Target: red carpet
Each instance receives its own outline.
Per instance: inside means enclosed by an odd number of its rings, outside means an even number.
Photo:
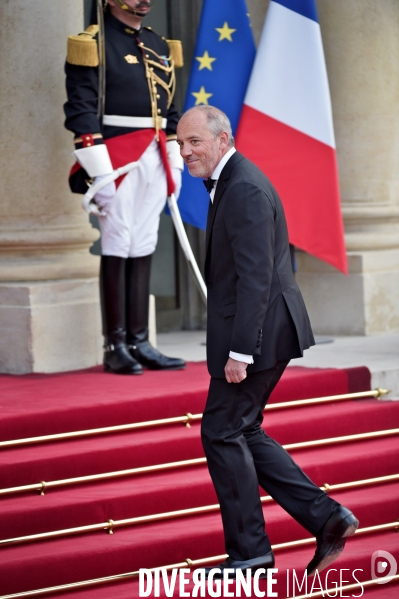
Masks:
[[[126,423],[203,412],[209,378],[204,364],[191,364],[182,372],[146,373],[141,377],[119,377],[102,373],[97,369],[54,375],[0,376],[1,440]],[[113,535],[100,531],[49,540],[0,547],[0,596],[148,568],[224,554],[220,513],[213,513],[118,528]],[[44,496],[31,492],[2,496],[1,540],[9,538],[206,505],[217,503],[205,464],[166,471],[50,489]],[[199,434],[199,422],[189,428],[179,424],[144,430],[2,450],[0,461],[0,487],[4,488],[190,459],[203,457]],[[399,427],[399,403],[365,399],[267,412],[264,425],[268,433],[283,444],[390,429]],[[342,483],[399,473],[399,449],[396,436],[291,450],[292,455],[317,485]],[[368,369],[324,370],[292,367],[288,369],[273,395],[274,403],[370,389],[370,375]],[[333,492],[332,496],[356,512],[362,528],[395,521],[398,517],[399,481]],[[338,570],[346,568],[350,579],[353,568],[364,570],[358,577],[362,581],[371,579],[371,556],[378,548],[388,551],[399,560],[399,536],[390,530],[351,538],[343,555],[334,565]],[[269,501],[264,507],[268,533],[274,545],[308,537],[308,533],[296,523],[275,503]],[[287,571],[295,568],[299,581],[314,549],[310,546],[276,552],[278,598],[287,596]],[[139,598],[137,579],[90,589],[46,596],[72,599]],[[399,586],[395,582],[365,589],[365,596],[387,598],[399,596]],[[335,585],[332,572],[328,579],[330,588]],[[260,581],[260,590],[266,590],[266,581]]]
[[[200,413],[204,408],[209,380],[209,376],[203,363],[190,363],[185,371],[147,372],[142,376],[129,377],[103,373],[101,367],[67,373],[44,375],[36,374],[17,376],[0,375],[0,440],[48,434],[164,418],[183,415],[187,412]],[[325,370],[290,367],[270,400],[275,402],[360,391],[370,387],[370,372],[365,368],[354,368],[343,370]]]

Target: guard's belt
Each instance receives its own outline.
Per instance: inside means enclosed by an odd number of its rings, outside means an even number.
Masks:
[[[136,117],[113,115],[103,115],[103,125],[122,127],[133,128],[141,128],[146,129],[151,128],[155,128],[154,121],[152,117]],[[161,124],[161,128],[166,130],[167,123],[167,119],[162,117]]]

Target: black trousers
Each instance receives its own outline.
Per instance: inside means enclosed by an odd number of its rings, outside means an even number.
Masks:
[[[259,485],[312,535],[316,535],[330,516],[337,504],[313,483],[280,445],[266,434],[261,427],[264,408],[270,395],[284,371],[289,361],[279,361],[273,368],[247,375],[245,380],[237,384],[229,383],[224,379],[211,379],[207,401],[202,421],[201,436],[210,474],[220,503],[224,531],[226,551],[231,558],[241,560],[255,558],[267,553],[272,549],[266,531],[259,491]]]

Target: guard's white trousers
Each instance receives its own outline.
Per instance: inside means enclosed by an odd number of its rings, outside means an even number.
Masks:
[[[157,244],[160,215],[165,205],[167,196],[167,186],[165,170],[158,147],[158,143],[154,139],[139,159],[137,167],[128,173],[120,184],[105,216],[99,216],[99,221],[101,233],[102,254],[116,256],[124,258],[145,256],[153,253]]]

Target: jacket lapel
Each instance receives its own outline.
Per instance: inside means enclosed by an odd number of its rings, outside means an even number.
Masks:
[[[211,234],[217,209],[221,199],[227,187],[227,182],[235,165],[245,157],[237,151],[236,151],[227,162],[221,173],[217,184],[213,204],[211,200],[208,211],[206,231],[206,253],[207,255],[210,247]]]
[[[207,218],[206,231],[206,236],[205,247],[207,248],[213,221],[214,217],[214,203],[210,200],[209,202]]]

